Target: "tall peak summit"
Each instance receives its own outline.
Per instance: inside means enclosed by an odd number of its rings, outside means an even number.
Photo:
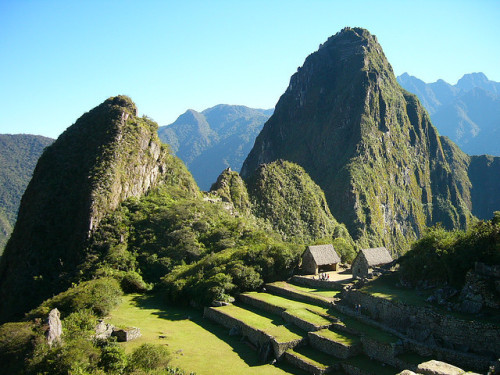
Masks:
[[[385,55],[375,36],[361,28],[345,28],[321,45],[319,49],[307,57],[302,67],[291,77],[289,86],[278,102],[274,113],[264,126],[241,170],[242,177],[248,180],[261,164],[283,159],[299,164],[324,191],[333,216],[345,224],[353,237],[359,240],[361,245],[379,246],[386,245],[402,253],[427,225],[439,221],[450,227],[460,226],[469,220],[470,195],[456,186],[462,184],[468,185],[468,181],[457,180],[449,165],[438,134],[416,97],[402,90]]]

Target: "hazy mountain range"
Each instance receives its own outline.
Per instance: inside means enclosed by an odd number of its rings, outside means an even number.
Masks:
[[[433,83],[427,83],[406,73],[396,78],[403,88],[417,95],[420,100],[429,113],[433,124],[437,127],[441,135],[447,136],[459,146],[465,152],[470,155],[489,154],[500,157],[500,83],[491,81],[482,73],[473,73],[464,75],[454,86],[440,79]]]
[[[239,171],[244,160],[253,145],[254,140],[273,111],[272,109],[266,110],[254,109],[243,106],[221,104],[200,112],[190,109],[180,116],[174,123],[159,128],[158,133],[161,140],[170,145],[173,152],[184,161],[202,190],[209,190],[210,186],[216,181],[217,177],[225,168],[230,167],[234,170]]]

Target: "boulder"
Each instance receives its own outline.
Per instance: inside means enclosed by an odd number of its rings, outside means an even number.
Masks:
[[[61,342],[62,329],[62,325],[60,319],[60,313],[57,308],[53,308],[55,309],[51,310],[48,316],[47,323],[49,327],[46,333],[48,345],[51,346],[55,343]]]
[[[416,373],[410,370],[403,370],[403,371],[397,374],[398,375],[417,375]]]
[[[102,320],[101,319],[95,329],[96,333],[94,337],[98,339],[105,339],[109,338],[112,334],[115,327],[113,325],[106,323]]]
[[[435,360],[430,360],[430,361],[422,363],[418,365],[418,373],[426,375],[460,375],[465,373],[465,371],[457,367],[444,362],[439,361]]]

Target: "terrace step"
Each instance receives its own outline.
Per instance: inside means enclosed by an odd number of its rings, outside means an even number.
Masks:
[[[327,308],[309,304],[304,302],[296,301],[277,295],[266,293],[248,292],[239,295],[239,300],[245,304],[249,305],[280,316],[286,321],[289,322],[306,331],[315,331],[330,327],[333,322],[338,320],[334,316],[330,315]]]
[[[308,346],[301,346],[286,351],[283,357],[285,360],[296,367],[314,375],[331,374],[345,374],[341,369],[340,360],[313,349]]]
[[[229,305],[218,307],[206,307],[204,311],[204,316],[245,337],[260,351],[267,347],[271,346],[273,350],[275,358],[280,358],[287,349],[292,348],[306,341],[306,334],[295,327],[289,327],[281,323],[286,323],[279,316],[275,316],[261,312],[254,312],[247,308],[240,307],[235,305]]]
[[[327,308],[330,308],[335,301],[333,297],[334,291],[332,291],[332,297],[327,297],[309,292],[302,289],[286,282],[276,282],[270,283],[265,285],[266,291],[275,294],[300,301]]]
[[[361,353],[362,347],[360,337],[347,333],[326,329],[325,329],[314,332],[309,332],[308,336],[310,344],[313,348],[317,349],[325,353],[341,359],[346,359]]]

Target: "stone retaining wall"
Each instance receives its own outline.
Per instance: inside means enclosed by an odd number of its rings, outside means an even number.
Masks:
[[[289,322],[293,324],[299,328],[307,332],[312,331],[316,331],[322,329],[327,328],[332,325],[331,324],[323,325],[316,325],[312,323],[302,319],[286,311],[284,311],[281,315],[285,321]]]
[[[333,355],[335,357],[343,359],[346,359],[360,353],[361,349],[360,345],[345,345],[341,343],[333,341],[327,338],[322,336],[315,332],[309,332],[308,336],[311,346],[327,354]]]
[[[410,339],[408,345],[418,353],[425,352],[429,353],[435,358],[448,362],[454,363],[461,367],[472,368],[476,370],[483,371],[487,369],[489,361],[495,357],[500,357],[500,327],[477,321],[465,321],[449,315],[442,315],[427,307],[419,307],[393,302],[358,291],[350,291],[345,293],[342,299],[351,305],[361,304],[363,312],[367,313],[374,319],[401,332]],[[464,343],[468,344],[467,348]]]
[[[395,356],[400,353],[395,344],[383,343],[379,341],[373,339],[366,336],[362,336],[361,341],[363,348],[363,350],[369,357],[381,362],[388,364],[401,370],[405,369],[405,368],[401,360],[396,359]],[[403,348],[401,344],[400,349]]]
[[[209,319],[229,329],[235,328],[236,327],[241,330],[241,335],[247,337],[249,341],[259,349],[270,343],[274,351],[275,358],[279,359],[285,351],[298,345],[303,342],[306,338],[294,340],[287,342],[279,342],[272,336],[263,331],[257,329],[248,325],[242,321],[224,313],[224,312],[212,307],[205,307],[204,312],[204,317]]]
[[[322,375],[326,373],[327,369],[306,361],[300,357],[288,351],[284,353],[283,358],[288,362],[294,366],[305,371],[310,374],[317,375]]]
[[[345,372],[350,375],[373,375],[373,373],[369,372],[367,372],[353,365],[346,363],[342,363],[341,365]]]
[[[329,280],[325,280],[313,279],[305,276],[295,275],[289,280],[292,282],[304,286],[314,288],[326,289],[330,289],[340,291],[342,290],[342,285],[335,281]]]

